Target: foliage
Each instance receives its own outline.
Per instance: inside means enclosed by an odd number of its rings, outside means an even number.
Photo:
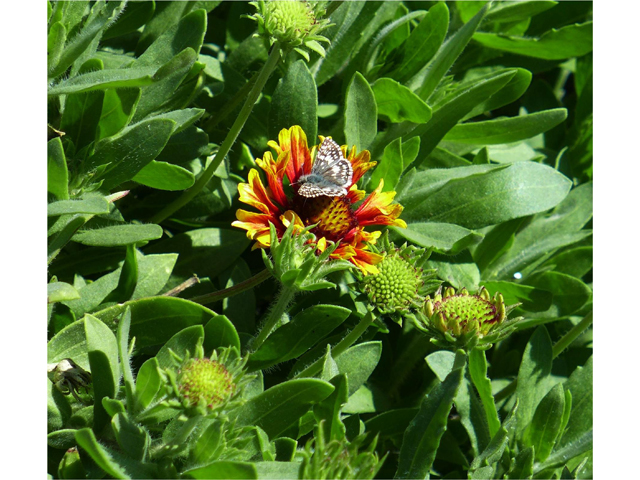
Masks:
[[[472,478],[590,478],[592,474],[592,7],[591,2],[522,1],[518,2],[321,2],[307,37],[267,17],[273,9],[263,2],[139,2],[48,1],[48,371],[48,473],[54,478]],[[231,227],[240,204],[238,191],[281,130],[299,124],[312,147],[320,134],[359,152],[367,149],[377,165],[358,180],[358,188],[395,201],[404,223],[368,232],[370,243],[384,230],[392,242],[432,254],[417,266],[439,277],[428,285],[501,296],[521,320],[489,349],[445,350],[434,344],[402,312],[373,306],[362,273],[309,225],[286,224],[280,239],[272,228],[271,248],[256,253],[243,230]],[[172,399],[180,388],[176,359],[188,359],[203,351],[221,365],[230,354],[231,396],[214,409],[186,408]],[[386,253],[370,244],[371,253],[372,266]],[[419,291],[409,307],[425,298]]]

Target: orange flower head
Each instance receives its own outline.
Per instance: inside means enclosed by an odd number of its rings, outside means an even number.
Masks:
[[[348,260],[361,269],[364,274],[379,273],[376,265],[382,260],[382,256],[369,250],[369,244],[374,244],[381,233],[364,231],[365,226],[384,225],[407,226],[399,217],[403,209],[401,205],[392,203],[396,192],[383,192],[383,179],[373,192],[367,196],[364,190],[358,190],[356,184],[366,171],[375,166],[377,162],[371,162],[368,150],[357,153],[355,147],[347,153],[347,146],[340,147],[344,156],[350,162],[353,172],[350,184],[345,186],[347,195],[332,197],[322,195],[310,198],[298,194],[300,177],[311,173],[316,146],[309,150],[306,135],[300,126],[294,126],[280,131],[277,144],[274,140],[268,143],[275,153],[267,152],[256,162],[266,175],[268,187],[263,184],[257,170],[253,169],[249,172],[248,183],[239,184],[240,201],[257,209],[260,213],[239,209],[232,225],[247,230],[248,239],[255,240],[254,248],[267,248],[270,244],[269,223],[274,225],[280,238],[289,224],[293,223],[301,229],[311,225],[316,225],[311,231],[317,238],[317,247],[320,252],[326,249],[327,242],[340,243],[330,257]],[[325,139],[319,135],[321,143]]]

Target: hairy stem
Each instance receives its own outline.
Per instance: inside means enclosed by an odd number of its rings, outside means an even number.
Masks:
[[[189,299],[191,301],[203,305],[210,304],[233,296],[253,288],[267,279],[271,277],[271,273],[266,268],[252,277],[231,287],[221,290]]]
[[[249,93],[247,98],[239,114],[226,137],[208,168],[202,173],[193,186],[183,192],[183,194],[153,216],[150,220],[153,223],[160,223],[191,201],[205,186],[213,176],[216,170],[230,150],[239,135],[247,120],[266,82],[271,74],[275,69],[280,59],[280,48],[276,42],[273,46],[267,62],[263,66],[253,87]]]
[[[251,347],[253,351],[257,351],[273,330],[281,319],[295,295],[295,291],[294,289],[283,286],[275,303],[272,309],[271,308],[262,328]]]

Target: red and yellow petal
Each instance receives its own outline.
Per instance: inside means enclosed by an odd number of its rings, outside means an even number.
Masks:
[[[262,183],[257,170],[255,169],[251,169],[248,176],[248,183],[242,183],[238,184],[239,200],[242,202],[254,207],[263,213],[268,214],[276,214],[280,212],[280,209],[272,202],[269,194]]]
[[[391,225],[406,228],[406,222],[398,218],[404,208],[399,204],[392,204],[393,199],[397,193],[393,191],[382,192],[384,182],[381,178],[379,185],[364,201],[354,214],[360,226],[373,225]]]
[[[253,248],[264,247],[268,247],[270,244],[270,223],[276,224],[272,215],[262,213],[250,212],[245,210],[239,209],[236,213],[237,220],[231,223],[233,226],[247,230],[247,236],[250,240],[254,240],[257,242]]]
[[[357,148],[353,147],[346,158],[351,162],[353,170],[353,174],[352,183],[355,184],[364,174],[367,171],[373,167],[378,163],[376,162],[370,162],[370,152],[366,150],[356,154],[356,149]],[[346,146],[341,147],[346,157]]]
[[[288,129],[284,129],[280,131],[277,144],[271,140],[268,144],[278,153],[278,158],[284,152],[290,152],[290,160],[286,166],[286,173],[290,183],[295,183],[301,175],[308,174],[311,170],[312,163],[310,150],[308,146],[306,135],[300,126],[295,125]]]
[[[289,201],[284,193],[283,186],[283,179],[287,165],[289,162],[290,156],[290,152],[286,151],[281,153],[276,160],[274,160],[272,154],[266,151],[262,159],[256,159],[256,162],[261,169],[266,173],[269,187],[274,198],[278,203],[284,207],[288,205]]]

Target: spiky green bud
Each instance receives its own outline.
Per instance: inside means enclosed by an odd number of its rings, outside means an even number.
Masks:
[[[324,57],[325,51],[319,42],[329,43],[328,38],[318,34],[330,25],[329,20],[322,18],[325,12],[320,3],[300,0],[266,1],[260,0],[256,2],[249,2],[258,10],[250,18],[256,21],[258,25],[258,34],[266,39],[272,46],[276,41],[285,54],[292,49],[296,51],[309,61],[309,56],[307,50],[312,50]]]
[[[235,390],[235,386],[231,375],[222,363],[206,358],[201,359],[191,359],[180,371],[177,380],[180,396],[191,406],[196,406],[201,403],[205,404],[207,408],[212,409],[224,402],[232,395]]]
[[[376,253],[384,254],[383,260],[377,265],[379,273],[360,277],[360,288],[367,296],[369,301],[381,314],[386,315],[401,324],[402,318],[423,307],[426,293],[433,292],[440,283],[437,279],[435,270],[426,270],[422,267],[430,255],[429,251],[405,244],[398,248],[390,242],[386,231],[380,242],[381,248],[373,247]]]

